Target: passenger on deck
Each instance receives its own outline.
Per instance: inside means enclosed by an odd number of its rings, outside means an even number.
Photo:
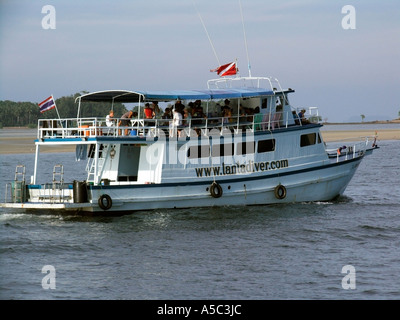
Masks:
[[[144,110],[145,118],[148,119],[152,119],[153,117],[153,109],[151,108],[149,103],[146,103],[145,106]]]
[[[133,116],[133,110],[126,112],[121,118],[118,124],[119,127],[130,127],[130,120]],[[125,128],[124,134],[126,137],[129,133],[129,128]],[[119,131],[119,135],[121,135],[121,128]]]
[[[187,126],[188,127],[190,123],[192,118],[191,111],[189,108],[186,108],[185,107],[183,116],[184,120],[184,126]]]
[[[152,105],[151,107],[153,111],[153,115],[152,113],[154,119],[158,119],[161,118],[161,111],[158,105],[158,102],[153,100]]]
[[[112,109],[106,117],[106,125],[107,127],[111,127],[115,125],[114,120],[114,112]]]
[[[111,135],[113,134],[113,130],[112,129],[115,125],[114,115],[114,111],[112,109],[106,117],[106,125],[108,128],[106,133],[104,134],[107,135]]]
[[[175,107],[173,110],[173,120],[171,121],[170,130],[170,137],[179,136],[182,129],[180,128],[182,125],[182,121],[183,117],[182,113],[181,108],[183,105],[182,104],[177,102],[175,105]]]
[[[203,119],[201,118],[206,119],[207,117],[205,113],[204,115],[203,109],[202,107],[197,105],[196,107],[195,105],[195,109],[192,116],[194,117],[192,118]],[[202,121],[200,120],[198,120],[198,123],[202,123]]]
[[[174,125],[177,127],[182,125],[182,115],[180,111],[176,109],[174,109],[173,114],[174,114],[173,117]]]
[[[305,124],[309,123],[307,119],[305,118],[305,114],[306,110],[304,109],[302,109],[298,114],[298,116],[302,124]]]
[[[182,114],[183,114],[183,111],[185,107],[182,103],[181,100],[177,100],[175,103],[174,108],[176,110]]]
[[[162,119],[172,119],[171,110],[171,109],[167,107],[165,110],[163,116],[162,114]]]
[[[303,119],[304,118],[305,110],[306,109],[302,109],[298,114],[299,119]]]
[[[244,107],[242,106],[244,105],[240,105],[240,117],[239,122],[242,123],[251,122],[253,121],[253,117],[254,110],[250,108]],[[246,125],[241,127],[242,129],[246,129]]]
[[[232,119],[232,111],[228,105],[225,105],[222,110],[222,114],[221,114],[223,118],[223,124],[228,124]]]
[[[250,108],[246,108],[246,114],[249,116],[245,119],[250,122],[253,121],[254,109]]]
[[[263,120],[263,116],[265,116],[261,113],[260,112],[260,108],[257,106],[254,111],[254,130],[256,131],[261,130],[262,126],[261,124]]]
[[[195,102],[193,111],[192,116],[192,122],[191,120],[192,125],[199,136],[200,136],[201,132],[201,130],[195,126],[197,125],[199,126],[203,124],[203,120],[201,119],[207,119],[207,116],[204,114],[203,109],[201,106],[200,100],[199,100]]]
[[[292,111],[292,114],[295,124],[298,125],[300,124],[298,116],[296,113],[296,111]]]
[[[225,108],[227,108],[231,109],[230,106],[230,100],[226,99],[224,101],[224,106],[222,107],[221,114]]]

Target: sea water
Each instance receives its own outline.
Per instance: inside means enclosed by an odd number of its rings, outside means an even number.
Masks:
[[[0,210],[0,299],[246,299],[400,299],[400,141],[381,141],[373,154],[364,158],[343,196],[334,201],[261,206],[163,210],[140,212],[118,217],[89,217],[60,215],[38,215]],[[0,196],[4,197],[4,183],[13,180],[16,164],[26,164],[28,177],[34,164],[34,154],[0,155]],[[78,166],[86,165],[75,161],[74,154],[46,153],[41,156],[41,179],[48,180],[54,169],[45,163],[61,161],[66,164],[65,175],[72,178]]]

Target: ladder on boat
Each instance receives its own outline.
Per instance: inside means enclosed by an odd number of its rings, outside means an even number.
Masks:
[[[18,165],[16,166],[15,175],[15,179],[13,180],[18,181],[25,181],[25,166],[23,165]],[[18,177],[21,177],[21,180],[18,179]]]
[[[16,167],[15,174],[15,178],[11,185],[11,190],[12,202],[17,203],[21,203],[25,202],[26,198],[25,181],[25,166],[23,165],[17,165]]]
[[[88,166],[90,166],[90,168],[88,171],[87,169],[88,173],[87,181],[90,182],[95,182],[95,167],[96,169],[95,159],[94,159],[90,162],[88,162]],[[97,175],[101,175],[104,165],[106,159],[104,158],[98,158],[97,161]]]
[[[52,190],[52,194],[51,198],[54,202],[58,196],[60,203],[64,195],[63,194],[64,174],[64,170],[63,165],[59,164],[54,166],[53,171]],[[58,194],[57,196],[57,191],[55,190],[58,190]]]
[[[40,189],[39,194],[39,200],[42,201],[49,202],[53,203],[57,201],[59,202],[63,202],[70,199],[70,194],[65,194],[64,177],[64,168],[62,164],[58,164],[53,167],[53,176],[52,183],[47,183],[43,185]]]
[[[58,183],[60,185],[64,183],[64,179],[63,178],[64,172],[63,165],[59,164],[57,165],[55,165],[53,169],[53,181],[52,179],[53,185],[53,189],[55,189]]]

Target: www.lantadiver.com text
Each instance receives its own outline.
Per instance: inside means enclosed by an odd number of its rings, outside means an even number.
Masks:
[[[238,162],[235,164],[229,164],[222,163],[222,166],[201,167],[195,168],[196,173],[197,177],[203,177],[228,175],[241,174],[252,173],[262,171],[274,170],[289,167],[288,159],[283,159],[285,160],[280,160],[268,162],[256,162],[250,161],[247,163],[241,164]]]

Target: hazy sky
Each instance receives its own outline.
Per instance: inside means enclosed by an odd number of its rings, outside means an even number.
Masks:
[[[113,0],[58,1],[14,0],[0,0],[0,100],[40,102],[51,94],[56,98],[82,91],[94,91],[110,89],[145,90],[205,89],[207,80],[217,75],[209,70],[218,67],[218,63],[197,12],[199,12],[210,36],[221,64],[230,62],[237,58],[241,76],[248,73],[239,0]],[[400,0],[361,0],[357,1],[315,0],[296,1],[242,0],[242,4],[252,76],[276,76],[284,88],[292,88],[297,91],[289,97],[294,107],[318,106],[320,114],[329,121],[360,121],[363,113],[366,120],[395,119],[400,111]],[[55,7],[55,29],[44,29],[42,19],[46,26],[51,22],[41,10],[46,4]],[[353,5],[356,19],[350,20],[349,12],[341,13],[344,5]],[[355,22],[354,29],[343,29],[342,20],[348,24]]]

